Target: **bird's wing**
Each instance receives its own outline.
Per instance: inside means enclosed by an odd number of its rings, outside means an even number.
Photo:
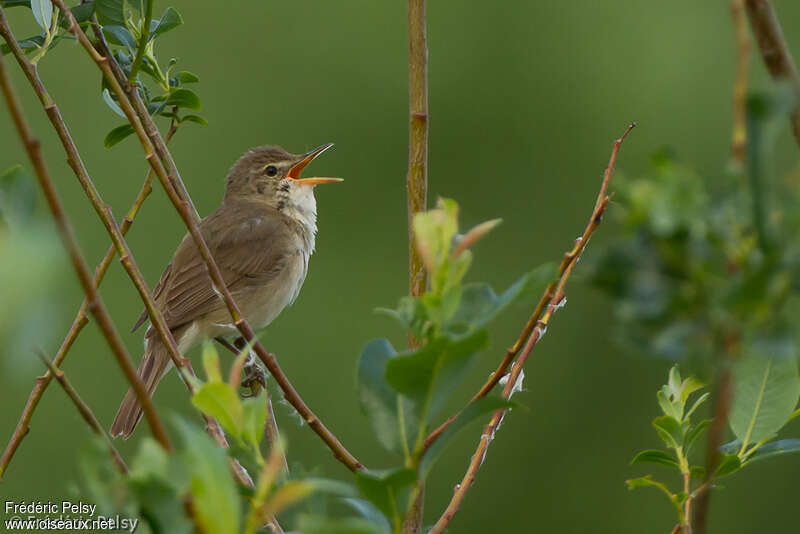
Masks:
[[[235,294],[263,285],[278,275],[298,248],[285,218],[276,212],[266,214],[260,210],[258,214],[236,213],[235,218],[229,217],[228,212],[216,212],[203,220],[200,228],[229,290]],[[170,264],[153,292],[169,328],[174,329],[225,305],[213,286],[205,263],[191,236],[187,235],[178,248]]]

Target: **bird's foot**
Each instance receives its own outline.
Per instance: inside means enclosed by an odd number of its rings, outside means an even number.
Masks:
[[[250,392],[241,394],[244,397],[253,397],[258,395],[262,389],[266,388],[267,373],[251,352],[242,368],[242,378],[240,383],[241,387],[251,390]]]

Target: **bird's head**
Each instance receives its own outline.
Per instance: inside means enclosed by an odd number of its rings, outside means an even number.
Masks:
[[[313,194],[314,185],[341,182],[342,178],[315,177],[301,178],[301,172],[313,159],[334,145],[330,143],[321,146],[307,153],[299,155],[290,153],[278,146],[265,146],[253,148],[243,155],[231,168],[227,176],[225,200],[240,199],[263,202],[270,206],[294,216],[307,215],[316,217],[316,206]]]

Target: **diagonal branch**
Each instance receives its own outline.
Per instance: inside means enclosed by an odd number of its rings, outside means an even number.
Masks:
[[[791,86],[795,98],[794,109],[791,115],[792,132],[798,145],[800,145],[800,76],[793,60],[775,12],[769,0],[745,0],[745,9],[763,60],[770,75],[777,82],[786,82]]]
[[[614,170],[618,152],[622,143],[636,123],[632,123],[621,137],[614,142],[610,159],[605,171],[599,195],[588,223],[581,237],[577,239],[572,249],[565,254],[566,265],[540,318],[536,320],[533,330],[518,358],[511,367],[502,395],[503,399],[510,399],[521,383],[523,367],[532,349],[541,338],[554,314],[561,306],[565,298],[565,286],[576,264],[590,237],[599,225],[608,202],[607,187]],[[454,494],[447,508],[428,534],[442,534],[460,506],[485,458],[489,446],[507,411],[502,409],[495,412],[483,430],[478,447],[460,484],[456,485]]]
[[[57,367],[43,352],[39,351],[38,354],[47,368],[50,376],[54,376],[88,425],[96,434],[102,437],[115,463],[124,475],[128,472],[127,466],[119,453],[112,443],[110,438],[101,425],[87,404],[83,401],[62,370]]]
[[[207,266],[211,280],[231,314],[233,324],[248,342],[255,342],[253,349],[273,376],[284,393],[285,398],[290,402],[307,423],[323,440],[332,451],[335,457],[352,471],[363,469],[363,465],[342,445],[338,439],[309,408],[294,388],[280,367],[274,355],[268,353],[260,343],[255,340],[254,332],[243,316],[226,285],[219,269],[198,227],[196,214],[193,210],[187,195],[186,201],[180,197],[170,178],[179,182],[179,177],[175,172],[168,175],[151,139],[142,123],[152,120],[145,110],[135,109],[131,102],[141,101],[134,91],[131,100],[110,66],[112,58],[100,54],[92,45],[88,38],[62,0],[53,0],[54,4],[61,8],[69,22],[68,30],[75,36],[80,44],[102,72],[118,99],[121,108],[132,126],[144,149],[145,156],[185,224]],[[160,138],[156,128],[155,135]]]
[[[0,459],[0,474],[4,471],[12,459],[16,450],[29,431],[31,418],[40,400],[53,378],[49,370],[42,376],[38,377],[10,440]],[[88,298],[84,298],[80,308],[76,315],[70,328],[55,356],[53,363],[57,367],[62,364],[73,344],[88,322]],[[132,206],[123,220],[120,229],[122,235],[126,235],[143,203],[152,190],[153,171],[149,171]],[[116,254],[116,250],[112,243],[103,259],[96,268],[93,283],[98,288]],[[177,130],[177,125],[173,123],[167,135],[168,142]],[[2,21],[2,13],[0,10],[0,35],[4,28]]]
[[[194,376],[193,370],[186,359],[182,357],[163,316],[157,308],[141,272],[138,268],[124,239],[124,232],[117,225],[111,213],[110,207],[104,204],[100,195],[89,176],[67,127],[56,105],[39,78],[37,67],[28,60],[14,38],[3,12],[0,8],[0,33],[7,42],[43,106],[64,147],[69,163],[85,192],[111,237],[113,243],[112,248],[106,256],[109,264],[115,251],[119,253],[122,264],[138,291],[150,316],[152,322],[176,367],[182,372]],[[220,446],[227,448],[228,444],[223,432],[217,421],[205,415],[206,430]],[[252,481],[246,470],[236,461],[232,460],[231,465],[235,476],[243,485],[252,486]],[[150,184],[153,176],[149,173],[139,197],[134,205],[133,216],[151,189]],[[173,119],[167,138],[167,142],[172,137],[177,126]],[[183,381],[191,393],[195,392],[191,381]],[[74,340],[82,326],[69,331]],[[60,355],[62,360],[66,356],[65,352]],[[17,443],[8,458],[9,462]],[[70,340],[67,344],[67,351],[72,342]],[[77,318],[75,324],[81,324]]]
[[[5,67],[4,60],[0,56],[0,86],[19,136],[24,145],[55,221],[65,247],[85,293],[89,300],[89,307],[114,355],[142,405],[145,416],[154,436],[166,450],[171,450],[171,446],[163,426],[146,391],[116,330],[105,306],[95,287],[87,264],[76,241],[69,222],[56,192],[43,158],[39,141],[34,137],[23,115],[21,106],[11,86]]]
[[[505,375],[506,371],[532,334],[538,336],[542,334],[535,331],[543,314],[554,297],[554,292],[559,284],[564,278],[569,276],[568,271],[573,261],[581,255],[597,225],[589,224],[583,234],[576,242],[573,249],[565,254],[560,265],[556,279],[547,286],[529,319],[514,344],[508,348],[502,361],[477,393],[473,396],[468,405],[487,395]],[[610,163],[605,172],[593,213],[597,213],[601,209],[607,195],[607,190],[613,171],[617,153],[621,144],[635,125],[633,122],[620,139],[615,142]],[[458,416],[463,409],[450,417],[426,437],[425,447],[426,451],[441,434]]]

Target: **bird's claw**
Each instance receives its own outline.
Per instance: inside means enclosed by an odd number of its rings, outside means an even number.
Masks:
[[[266,384],[267,376],[266,372],[260,364],[251,353],[242,368],[243,375],[240,383],[241,387],[249,389],[250,393],[243,393],[242,396],[246,398],[257,396],[262,389],[266,388]]]

